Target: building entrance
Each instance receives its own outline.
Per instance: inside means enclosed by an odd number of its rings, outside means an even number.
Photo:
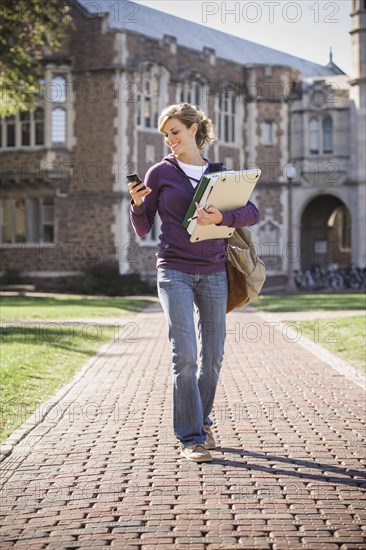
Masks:
[[[312,266],[317,265],[325,267],[330,263],[336,263],[344,267],[348,265],[351,261],[351,215],[349,210],[345,204],[338,198],[329,194],[324,194],[313,199],[304,209],[301,220],[301,269],[304,271]]]

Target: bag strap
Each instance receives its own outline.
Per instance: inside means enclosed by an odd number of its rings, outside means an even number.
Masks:
[[[208,166],[207,173],[218,172],[223,171],[224,163],[222,162],[214,162],[216,163],[212,163]],[[225,248],[227,248],[228,244],[228,238],[226,238],[224,239],[225,243]]]
[[[217,163],[213,163],[209,164],[207,171],[207,173],[218,172],[222,171],[223,169],[224,163],[222,162],[215,162]]]

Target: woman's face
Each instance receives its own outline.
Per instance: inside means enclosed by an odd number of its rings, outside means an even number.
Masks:
[[[195,137],[198,127],[197,123],[193,123],[189,129],[177,118],[170,118],[165,124],[163,128],[163,133],[165,136],[165,142],[171,150],[174,155],[179,158],[188,154],[192,154],[197,148]]]

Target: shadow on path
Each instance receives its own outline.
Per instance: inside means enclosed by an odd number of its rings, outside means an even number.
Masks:
[[[308,479],[313,481],[317,481],[343,485],[348,485],[366,489],[366,473],[362,471],[338,467],[318,462],[313,462],[306,460],[287,458],[273,455],[269,455],[227,447],[219,447],[215,450],[223,453],[229,453],[239,455],[243,458],[249,458],[268,460],[289,464],[299,468],[312,468],[315,470],[320,470],[322,473],[297,472],[292,470],[278,468],[277,465],[269,466],[255,464],[222,458],[216,459],[215,463],[225,466],[232,466],[249,470],[266,472],[275,475],[285,475],[303,480]],[[345,478],[337,477],[332,477],[331,474],[338,476],[346,476]]]

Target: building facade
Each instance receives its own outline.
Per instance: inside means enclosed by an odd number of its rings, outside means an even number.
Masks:
[[[261,222],[253,228],[253,237],[267,266],[269,284],[285,284],[293,270],[330,262],[366,266],[364,243],[365,215],[365,50],[365,1],[353,0],[352,31],[355,65],[353,79],[344,75],[332,61],[324,67],[126,1],[105,4],[107,11],[98,10],[101,3],[77,2],[73,5],[74,26],[60,51],[45,53],[44,76],[35,110],[31,113],[21,113],[1,121],[1,239],[2,270],[15,269],[33,281],[55,281],[74,276],[97,264],[117,264],[120,274],[139,273],[145,278],[155,277],[155,254],[159,231],[159,219],[148,237],[141,239],[134,235],[129,219],[129,195],[125,175],[137,171],[142,177],[150,167],[169,152],[156,127],[159,114],[165,105],[186,101],[201,107],[216,125],[218,141],[204,154],[237,170],[259,166],[263,174],[252,198],[261,211]],[[289,165],[295,165],[295,176],[290,177]]]

